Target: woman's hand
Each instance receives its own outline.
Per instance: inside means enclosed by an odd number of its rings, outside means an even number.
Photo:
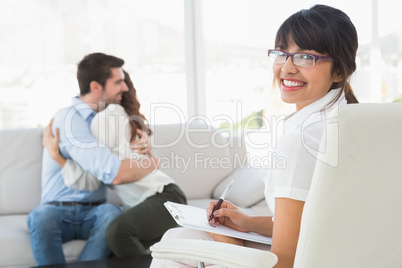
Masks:
[[[63,168],[67,160],[63,157],[61,155],[59,149],[59,130],[57,127],[55,130],[55,136],[53,135],[52,130],[53,119],[51,119],[48,125],[43,132],[42,141],[43,146],[48,150],[50,156],[58,163],[59,163]]]
[[[244,232],[248,231],[247,225],[249,217],[241,211],[241,210],[231,203],[227,201],[223,201],[220,208],[213,213],[214,217],[209,223],[213,226],[215,226],[218,224],[224,225],[233,229]],[[207,209],[207,216],[209,220],[209,218],[215,206],[218,201],[215,201],[210,203],[209,207]]]
[[[137,129],[137,135],[135,139],[131,142],[131,149],[137,153],[140,154],[146,155],[150,155],[151,148],[150,143],[149,137],[147,133],[139,129]]]
[[[146,160],[150,161],[150,165],[153,165],[155,167],[154,171],[160,168],[160,159],[156,156],[152,154],[149,151],[148,154],[149,155],[148,159],[144,159],[143,161],[147,161]]]

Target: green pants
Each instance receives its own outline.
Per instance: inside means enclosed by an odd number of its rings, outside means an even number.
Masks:
[[[177,226],[175,221],[163,204],[168,201],[185,204],[187,203],[185,195],[179,187],[175,184],[170,184],[165,186],[162,193],[158,193],[148,198],[141,203],[127,210],[110,223],[106,231],[106,242],[116,257],[137,256],[147,254],[146,250],[161,238],[164,233],[169,229]]]

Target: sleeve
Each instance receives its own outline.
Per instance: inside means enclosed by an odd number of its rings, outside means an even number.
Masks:
[[[76,109],[70,109],[64,114],[55,116],[53,127],[53,132],[55,128],[59,128],[60,138],[60,150],[62,155],[67,159],[71,159],[79,165],[83,169],[105,184],[112,184],[120,168],[121,160],[115,155],[102,143],[97,140],[90,132],[89,124],[87,123]]]
[[[302,201],[306,200],[310,187],[313,176],[317,158],[318,149],[320,145],[322,130],[320,129],[313,129],[302,132],[304,133],[294,133],[288,136],[277,145],[282,149],[277,151],[277,157],[285,159],[285,167],[273,169],[273,179],[274,197],[288,198]]]
[[[76,190],[91,191],[98,189],[101,183],[98,179],[91,174],[82,169],[77,163],[68,158],[66,163],[62,169],[62,175],[65,183],[68,187]]]

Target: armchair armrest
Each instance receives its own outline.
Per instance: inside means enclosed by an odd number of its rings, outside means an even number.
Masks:
[[[169,239],[158,242],[152,246],[151,245],[152,257],[161,259],[182,260],[191,260],[213,264],[221,265],[225,267],[236,268],[251,268],[272,267],[277,263],[278,259],[276,255],[268,251],[264,251],[252,248],[244,247],[220,242],[190,239]]]

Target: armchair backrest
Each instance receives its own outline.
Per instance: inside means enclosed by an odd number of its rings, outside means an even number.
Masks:
[[[340,109],[338,114],[333,121],[329,121],[321,143],[320,151],[309,195],[305,204],[303,214],[299,239],[294,267],[327,267],[402,267],[402,104],[352,104]]]

